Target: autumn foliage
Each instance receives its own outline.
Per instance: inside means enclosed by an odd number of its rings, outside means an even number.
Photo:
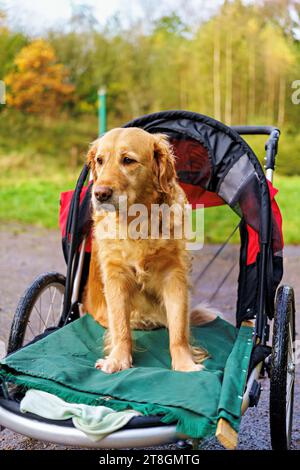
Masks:
[[[54,49],[43,39],[33,41],[30,45],[23,47],[14,59],[15,69],[4,78],[9,90],[7,97],[7,104],[23,111],[38,114],[53,115],[57,113],[65,103],[71,102],[74,90],[74,86],[69,83],[67,72],[63,64],[58,63]]]
[[[228,125],[245,125],[268,124],[280,127],[282,132],[278,170],[287,174],[300,174],[300,112],[300,0],[224,0],[217,2],[186,0],[173,0],[168,8],[163,8],[164,1],[149,0],[140,3],[146,9],[140,18],[111,17],[106,24],[99,23],[86,3],[76,10],[64,27],[45,28],[39,40],[17,28],[12,29],[0,10],[0,79],[5,81],[7,94],[6,105],[0,105],[0,147],[7,145],[7,132],[3,122],[19,122],[29,134],[34,124],[40,125],[39,115],[55,115],[55,119],[47,120],[47,129],[57,124],[57,134],[66,136],[65,125],[71,137],[71,123],[74,123],[73,141],[81,149],[77,122],[91,122],[85,142],[89,141],[91,129],[97,134],[98,89],[105,87],[107,91],[107,122],[109,127],[115,127],[141,115],[168,109],[184,109],[212,116]],[[43,153],[43,132],[38,140]],[[156,14],[152,16],[149,4],[155,7]],[[24,112],[31,123],[25,125]]]

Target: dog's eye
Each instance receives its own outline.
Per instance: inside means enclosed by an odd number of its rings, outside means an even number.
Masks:
[[[103,161],[101,157],[98,157],[97,160],[96,160],[99,165],[102,165]]]
[[[124,157],[123,160],[124,165],[131,165],[129,164],[134,163],[137,161],[132,158],[126,157]]]

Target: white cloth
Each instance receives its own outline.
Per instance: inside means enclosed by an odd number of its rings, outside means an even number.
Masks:
[[[20,409],[22,413],[30,412],[48,419],[59,420],[65,420],[71,418],[75,427],[83,432],[91,439],[95,441],[100,440],[109,434],[125,426],[132,417],[140,415],[137,411],[129,409],[124,411],[116,411],[104,406],[92,406],[83,404],[69,403],[50,393],[38,390],[30,389],[26,393],[20,404]]]

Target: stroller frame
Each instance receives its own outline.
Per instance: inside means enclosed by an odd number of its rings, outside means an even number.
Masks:
[[[0,385],[0,429],[8,428],[14,431],[39,440],[54,442],[58,444],[95,448],[114,448],[154,446],[174,442],[188,437],[176,434],[176,426],[162,424],[157,417],[136,417],[123,429],[108,436],[102,440],[95,443],[89,440],[81,431],[62,423],[48,421],[33,415],[21,415],[16,403],[10,399],[5,384],[2,384],[2,398]],[[67,259],[67,269],[65,287],[63,311],[59,325],[61,327],[80,316],[80,303],[83,284],[83,273],[86,260],[85,251],[87,236],[86,234],[80,242],[80,250],[78,250],[78,216],[80,208],[80,196],[82,188],[89,174],[89,169],[85,164],[76,185],[66,231],[71,235]],[[254,327],[253,343],[266,345],[269,338],[268,320],[265,309],[266,303],[267,249],[270,242],[270,217],[265,217],[265,230],[266,238],[261,244],[259,287],[259,309],[255,320],[246,320],[241,324]],[[241,135],[265,135],[269,136],[265,146],[266,154],[265,161],[266,178],[272,182],[280,132],[278,128],[270,126],[231,126],[232,130]],[[265,361],[261,359],[249,372],[242,403],[242,414],[244,414],[248,407],[256,405],[259,399],[260,387],[254,387],[258,382],[262,370],[266,366]],[[218,423],[216,435],[221,443],[227,448],[234,449],[237,445],[237,433],[232,429],[227,421],[221,418]],[[274,448],[280,448],[276,443],[272,443]]]

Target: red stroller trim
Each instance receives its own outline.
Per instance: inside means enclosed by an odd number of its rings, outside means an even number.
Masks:
[[[74,193],[74,189],[61,193],[60,198],[60,206],[59,221],[59,225],[63,239],[66,235],[66,228],[68,216],[70,208],[71,202]],[[83,200],[88,189],[88,186],[83,186],[80,196],[80,205]],[[89,253],[91,250],[91,235],[90,233],[87,239],[86,247],[85,251]],[[68,237],[70,236],[68,233]]]
[[[197,204],[203,204],[205,208],[221,206],[226,204],[224,200],[215,193],[208,191],[201,187],[179,182],[186,194],[189,202],[195,210]],[[61,193],[60,202],[59,225],[63,237],[65,237],[67,220],[72,198],[75,191],[72,190]],[[279,191],[273,187],[272,183],[268,181],[273,218],[278,226],[280,239],[277,243],[276,251],[280,251],[283,247],[282,224],[282,217],[278,206],[275,200],[275,196]],[[258,254],[260,250],[259,243],[259,234],[251,227],[247,224],[248,237],[247,260],[247,265],[255,263]],[[91,234],[89,234],[86,246],[86,252],[91,252]],[[87,191],[88,186],[83,186],[80,197],[80,203],[81,203]]]
[[[269,180],[268,183],[270,195],[273,220],[276,223],[279,230],[279,234],[280,240],[277,240],[277,244],[275,247],[275,252],[283,249],[284,244],[282,230],[282,218],[280,210],[278,205],[275,200],[275,196],[278,192],[278,189],[275,188]],[[248,237],[247,260],[247,265],[255,263],[257,256],[260,251],[259,242],[259,236],[257,232],[251,227],[247,224]]]

